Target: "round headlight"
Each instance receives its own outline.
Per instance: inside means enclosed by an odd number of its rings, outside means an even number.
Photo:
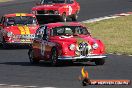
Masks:
[[[10,37],[14,36],[13,35],[13,33],[11,32],[7,32],[7,36]]]
[[[75,45],[73,44],[72,43],[69,47],[70,50],[75,50]]]
[[[97,49],[98,48],[98,44],[96,43],[95,43],[92,45],[93,49]]]

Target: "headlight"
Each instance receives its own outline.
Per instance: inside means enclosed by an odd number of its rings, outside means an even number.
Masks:
[[[32,11],[32,14],[37,14],[37,11]]]
[[[73,44],[72,43],[69,47],[70,50],[75,50],[75,45]]]
[[[57,11],[54,11],[54,14],[59,14],[59,11],[55,10]]]
[[[7,32],[7,36],[10,37],[14,36],[13,35],[13,33],[11,32]]]
[[[98,44],[96,43],[95,43],[92,45],[93,49],[97,49],[98,48]]]

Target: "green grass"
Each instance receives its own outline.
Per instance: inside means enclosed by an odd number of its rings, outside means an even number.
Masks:
[[[107,54],[108,53],[115,53],[128,54],[132,54],[132,16],[123,16],[125,17],[121,17],[113,19],[105,20],[93,23],[86,23],[86,27],[87,26],[91,28],[90,32],[91,31],[92,36],[97,38],[103,41],[104,45],[105,44]]]
[[[0,0],[0,2],[5,2],[12,1],[14,0]]]

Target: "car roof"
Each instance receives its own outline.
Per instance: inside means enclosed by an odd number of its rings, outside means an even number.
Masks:
[[[82,24],[78,22],[58,22],[56,23],[52,23],[44,24],[49,28],[51,28],[63,26],[83,26],[84,28],[83,24]]]
[[[14,13],[10,14],[6,14],[3,16],[7,17],[11,17],[22,16],[30,16],[35,17],[35,15],[27,13]]]

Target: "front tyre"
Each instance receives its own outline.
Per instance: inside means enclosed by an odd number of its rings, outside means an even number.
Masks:
[[[96,59],[95,62],[96,65],[104,65],[105,61],[105,59],[101,58],[100,59]]]
[[[72,21],[77,21],[78,16],[76,15],[78,14],[74,14],[72,17]]]
[[[39,63],[39,59],[38,61],[34,56],[34,51],[31,49],[30,48],[28,53],[29,59],[31,64],[38,64]]]
[[[4,38],[2,38],[1,44],[3,49],[7,49],[11,48],[11,45],[7,44]]]
[[[59,64],[58,61],[58,54],[56,48],[53,48],[51,52],[51,62],[52,66],[57,66]]]
[[[66,13],[63,13],[61,19],[64,23],[65,21],[66,23],[67,19]]]

